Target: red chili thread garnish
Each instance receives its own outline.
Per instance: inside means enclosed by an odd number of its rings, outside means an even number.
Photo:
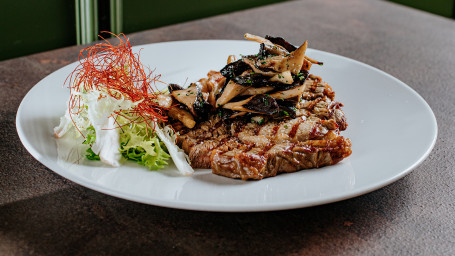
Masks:
[[[167,117],[156,101],[157,95],[162,93],[154,90],[152,86],[157,82],[165,83],[159,80],[161,75],[154,75],[152,70],[145,68],[139,60],[140,56],[139,53],[133,53],[131,45],[129,41],[124,34],[116,35],[111,33],[119,40],[118,45],[113,45],[103,37],[104,42],[86,48],[80,51],[79,58],[79,64],[76,68],[68,77],[65,81],[65,85],[68,81],[70,90],[69,113],[75,126],[80,131],[73,119],[73,115],[79,114],[84,106],[81,100],[81,96],[74,93],[83,90],[87,92],[101,90],[106,92],[112,97],[119,99],[122,97],[133,102],[140,102],[134,108],[127,110],[120,110],[113,113],[113,115],[120,115],[126,118],[121,112],[127,113],[130,117],[129,121],[134,124],[139,119],[144,120],[147,126],[153,129],[154,122],[163,122],[167,121]]]

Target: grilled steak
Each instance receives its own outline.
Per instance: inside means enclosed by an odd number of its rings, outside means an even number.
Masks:
[[[289,117],[279,120],[271,119],[262,123],[253,122],[250,116],[242,116],[231,119],[223,120],[218,114],[212,114],[207,121],[200,122],[193,129],[174,127],[179,133],[177,144],[188,154],[193,168],[211,168],[214,174],[233,178],[250,179],[260,179],[276,175],[283,172],[294,172],[302,169],[319,167],[336,164],[351,154],[351,145],[350,140],[340,136],[339,132],[346,129],[347,123],[341,108],[342,104],[333,100],[335,95],[331,87],[316,76],[310,75],[306,81],[303,89],[302,98],[299,102],[293,118]]]

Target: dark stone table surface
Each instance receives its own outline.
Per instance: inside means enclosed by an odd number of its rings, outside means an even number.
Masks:
[[[241,39],[244,33],[280,35],[292,42],[300,42],[307,39],[313,48],[338,54],[372,65],[400,79],[420,94],[432,108],[438,121],[438,138],[435,146],[428,158],[408,175],[394,183],[376,191],[351,199],[316,207],[272,212],[242,213],[222,213],[179,210],[141,204],[116,198],[90,190],[61,177],[45,167],[28,153],[19,140],[15,125],[16,112],[23,97],[36,83],[59,68],[77,60],[78,51],[85,46],[75,46],[0,62],[0,139],[0,255],[274,255],[455,255],[455,79],[455,21],[392,3],[374,0],[306,0],[286,2],[127,35],[134,45],[177,40],[200,39]]]

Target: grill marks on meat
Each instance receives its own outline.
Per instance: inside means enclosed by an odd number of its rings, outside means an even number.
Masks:
[[[318,77],[310,75],[309,80],[314,81],[304,88],[296,118],[279,121],[274,120],[261,124],[240,118],[227,122],[216,115],[211,116],[209,120],[198,124],[192,129],[181,130],[176,143],[188,154],[193,168],[211,168],[213,173],[232,178],[251,179],[259,179],[276,175],[283,172],[294,172],[302,169],[319,167],[336,164],[351,154],[351,144],[349,140],[339,135],[340,131],[345,130],[347,126],[346,118],[340,108],[342,104],[334,101],[334,93],[331,87]]]
[[[350,154],[350,142],[342,137],[337,137],[332,140],[313,140],[296,143],[286,142],[274,145],[264,153],[255,147],[249,151],[244,151],[236,149],[224,152],[220,150],[216,149],[211,153],[211,166],[213,173],[233,178],[250,179],[260,179],[267,177],[275,176],[279,173],[286,172],[294,172],[302,169],[313,168],[336,164]]]

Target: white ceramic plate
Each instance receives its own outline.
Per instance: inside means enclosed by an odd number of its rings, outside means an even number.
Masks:
[[[365,64],[340,56],[316,50],[308,49],[307,55],[325,63],[322,67],[313,64],[312,73],[319,75],[332,86],[336,93],[336,99],[346,105],[343,109],[348,119],[349,128],[342,134],[352,140],[352,156],[334,166],[302,171],[256,181],[235,180],[211,174],[211,170],[199,170],[191,177],[178,176],[173,166],[155,173],[131,162],[117,168],[102,166],[98,162],[69,160],[68,155],[77,152],[74,144],[56,140],[53,135],[53,130],[64,113],[69,93],[62,85],[65,79],[78,63],[73,63],[49,75],[32,88],[23,100],[18,110],[16,121],[18,134],[26,149],[40,162],[60,175],[81,185],[106,194],[142,203],[175,208],[209,211],[263,211],[289,209],[318,205],[350,198],[378,189],[399,179],[407,174],[428,156],[436,141],[437,127],[435,116],[426,102],[412,89],[392,76]],[[141,50],[141,61],[161,74],[164,81],[183,84],[195,81],[205,76],[209,70],[219,70],[224,66],[228,55],[251,54],[257,53],[259,45],[248,41],[204,40],[159,43],[134,47]]]

